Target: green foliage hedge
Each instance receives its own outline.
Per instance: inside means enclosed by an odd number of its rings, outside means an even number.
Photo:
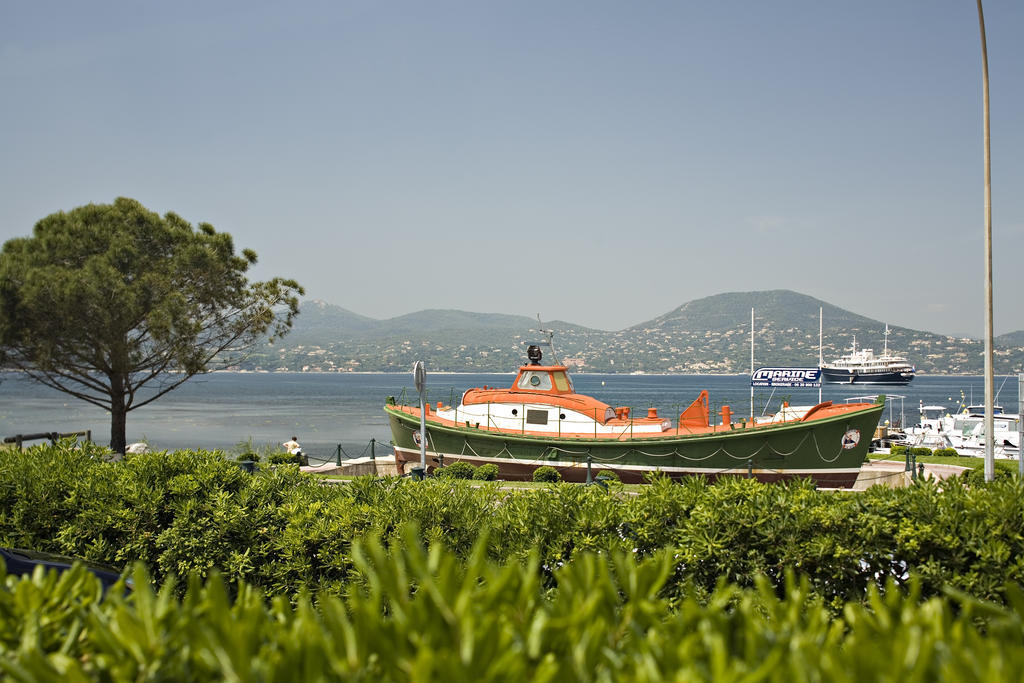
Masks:
[[[497,465],[493,463],[486,463],[475,468],[473,479],[481,481],[493,481],[497,479],[499,473],[499,469]]]
[[[551,466],[544,465],[535,469],[532,475],[533,481],[551,483],[561,481],[562,477],[558,470]]]
[[[136,590],[128,597],[113,589],[102,599],[97,580],[79,567],[59,577],[53,572],[22,579],[0,576],[0,671],[13,681],[145,680],[345,681],[709,681],[1016,680],[1024,668],[1024,595],[1018,586],[1007,587],[1008,607],[993,606],[959,594],[923,600],[914,585],[907,594],[890,585],[883,591],[871,588],[864,603],[848,603],[835,617],[807,582],[788,571],[780,590],[762,576],[748,589],[720,583],[703,602],[691,596],[674,602],[663,597],[676,569],[670,551],[642,559],[621,549],[604,556],[586,552],[554,571],[557,591],[544,591],[539,554],[531,553],[523,566],[488,559],[488,540],[482,536],[465,558],[435,545],[427,551],[408,526],[388,548],[373,539],[353,545],[353,586],[343,593],[268,602],[258,590],[244,584],[229,588],[217,575],[203,582],[193,577],[182,592],[169,582],[155,593],[143,568],[135,571]]]
[[[140,560],[159,584],[172,575],[205,577],[217,570],[230,582],[246,582],[271,595],[295,596],[300,590],[342,592],[350,585],[354,564],[353,545],[368,536],[379,536],[387,546],[405,523],[417,524],[427,543],[466,558],[480,538],[486,538],[486,554],[497,562],[525,562],[536,553],[543,582],[553,587],[555,570],[587,552],[626,552],[643,558],[668,551],[673,567],[664,589],[668,600],[682,601],[693,591],[708,597],[722,580],[747,588],[761,575],[780,588],[789,569],[806,578],[811,590],[833,609],[865,597],[868,587],[918,578],[923,597],[941,595],[948,586],[981,599],[1004,602],[1006,581],[1024,583],[1024,486],[1014,478],[1001,476],[989,485],[960,478],[896,489],[877,487],[861,493],[823,493],[807,483],[769,485],[737,477],[713,484],[696,477],[679,484],[658,477],[634,496],[618,490],[567,484],[518,492],[458,481],[362,477],[340,486],[329,486],[291,466],[261,470],[252,476],[217,453],[185,451],[130,456],[120,462],[103,462],[104,448],[66,444],[0,451],[0,544],[68,554],[120,567]]]
[[[434,476],[439,478],[458,479],[468,480],[474,478],[475,469],[473,465],[467,462],[462,461],[458,461],[434,471]]]

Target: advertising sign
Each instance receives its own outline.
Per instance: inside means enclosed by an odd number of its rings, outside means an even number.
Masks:
[[[821,386],[821,372],[819,368],[780,368],[764,367],[756,370],[751,377],[751,387],[773,387],[785,388],[812,387],[816,388]]]

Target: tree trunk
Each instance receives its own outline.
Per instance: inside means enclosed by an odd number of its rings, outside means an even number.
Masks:
[[[110,446],[111,450],[124,456],[126,449],[126,411],[123,393],[111,393],[111,437]]]

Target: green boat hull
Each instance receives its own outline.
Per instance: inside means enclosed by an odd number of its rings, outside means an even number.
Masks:
[[[557,468],[565,481],[587,481],[589,464],[591,477],[603,470],[613,470],[624,483],[641,482],[648,472],[659,471],[673,478],[702,475],[712,479],[722,476],[744,476],[769,481],[811,477],[821,487],[850,488],[855,483],[884,407],[880,402],[857,411],[824,418],[748,428],[719,428],[717,432],[697,434],[668,432],[663,436],[622,440],[531,435],[489,431],[473,427],[451,426],[427,419],[426,469],[463,461],[476,465],[497,463],[500,477],[507,480],[531,480],[534,469],[545,464]],[[399,472],[420,464],[419,417],[390,405],[385,407],[390,423]]]

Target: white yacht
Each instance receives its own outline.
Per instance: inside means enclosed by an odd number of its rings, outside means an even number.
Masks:
[[[833,361],[821,364],[822,380],[829,383],[907,385],[915,376],[915,369],[905,357],[889,354],[887,344],[889,329],[886,324],[884,349],[881,355],[876,356],[872,349],[865,348],[857,349],[856,340],[854,336],[852,352]]]

